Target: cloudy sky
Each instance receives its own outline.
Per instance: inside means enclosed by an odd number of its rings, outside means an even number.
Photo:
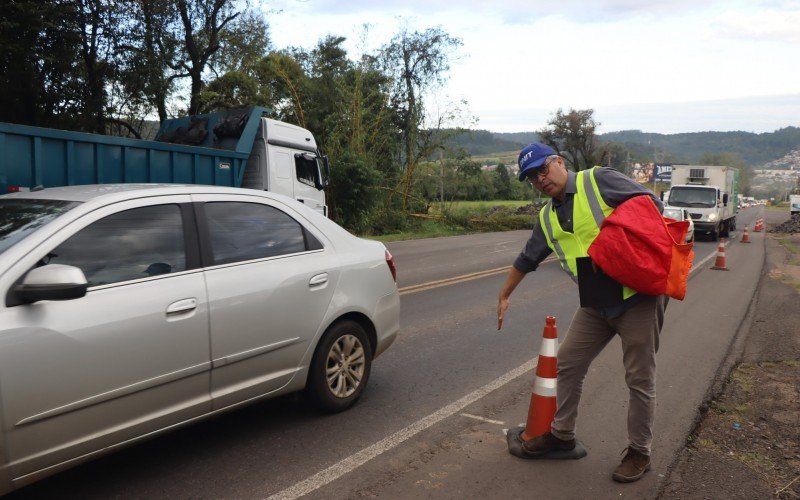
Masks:
[[[430,106],[464,99],[477,122],[473,127],[502,132],[525,131],[539,129],[557,108],[593,108],[602,132],[629,129],[666,133],[710,130],[767,132],[791,125],[800,126],[800,0],[508,0],[504,2],[429,0],[267,0],[267,16],[274,45],[312,48],[320,38],[328,34],[348,36],[347,48],[352,57],[388,42],[404,19],[413,30],[438,26],[464,42],[451,65],[450,78]],[[370,26],[364,38],[364,24]]]

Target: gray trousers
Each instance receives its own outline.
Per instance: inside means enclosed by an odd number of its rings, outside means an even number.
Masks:
[[[551,432],[560,439],[573,439],[575,435],[575,424],[585,376],[591,363],[617,333],[621,339],[626,382],[629,389],[629,401],[627,422],[629,446],[637,451],[649,455],[651,448],[656,401],[656,354],[659,344],[659,338],[668,296],[643,296],[636,304],[617,318],[611,319],[603,317],[593,308],[579,308],[575,314],[564,341],[559,348],[557,356],[557,408]]]

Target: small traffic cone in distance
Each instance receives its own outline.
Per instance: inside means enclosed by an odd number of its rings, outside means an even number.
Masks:
[[[754,232],[761,232],[763,228],[763,220],[764,219],[760,218],[756,220],[756,221],[754,229]]]
[[[552,316],[547,316],[538,361],[534,386],[530,402],[526,426],[520,437],[524,441],[534,438],[549,432],[556,410],[556,388],[558,340],[556,322],[556,318]]]
[[[748,231],[748,227],[747,224],[744,228],[741,241],[739,242],[744,243],[750,243],[749,235]]]
[[[726,265],[725,248],[724,239],[721,239],[719,244],[717,253],[715,263],[710,269],[717,270],[728,270]]]

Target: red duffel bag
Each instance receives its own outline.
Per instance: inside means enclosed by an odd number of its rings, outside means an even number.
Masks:
[[[605,273],[624,285],[646,295],[666,295],[681,300],[685,297],[688,277],[694,255],[692,243],[684,243],[689,222],[663,218],[650,196],[642,195],[630,199],[620,205],[604,220],[599,234],[588,249],[589,256]]]

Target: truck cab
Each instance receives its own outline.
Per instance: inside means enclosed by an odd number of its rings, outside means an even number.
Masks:
[[[328,158],[320,153],[312,133],[301,127],[265,117],[267,109],[258,107],[252,107],[167,120],[163,122],[156,137],[157,141],[180,143],[185,140],[190,144],[212,148],[229,150],[249,154],[241,179],[240,187],[273,192],[291,197],[327,216],[324,188],[329,184],[330,170]],[[175,138],[182,135],[186,139]]]
[[[729,237],[730,233],[736,229],[738,186],[738,170],[729,166],[675,165],[672,171],[671,186],[667,200],[667,206],[687,209],[694,223],[696,233],[708,234],[715,240],[721,237]]]
[[[715,239],[720,236],[727,237],[730,230],[735,228],[727,227],[724,220],[728,219],[725,214],[729,202],[727,193],[723,193],[717,186],[685,185],[672,186],[666,206],[685,208],[689,213],[694,223],[697,232],[708,233]]]
[[[328,215],[323,190],[329,181],[329,167],[327,158],[319,153],[314,137],[309,131],[298,126],[266,118],[261,118],[261,125],[255,139],[245,171],[242,187],[274,192],[292,197],[324,215]]]

